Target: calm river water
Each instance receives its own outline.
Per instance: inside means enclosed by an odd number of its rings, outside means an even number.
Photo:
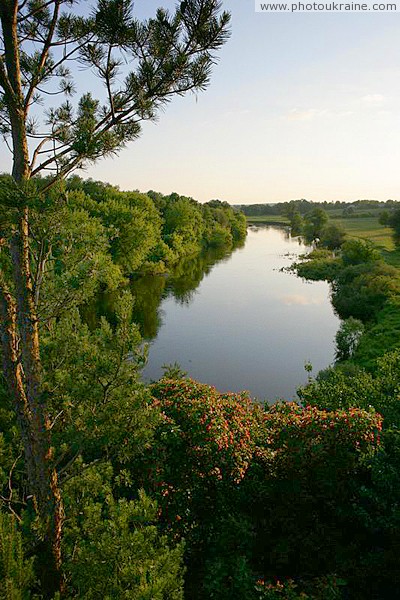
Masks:
[[[272,401],[278,398],[290,399],[295,397],[296,388],[307,380],[304,363],[311,362],[314,373],[328,366],[334,359],[334,339],[340,320],[334,315],[329,299],[329,288],[325,282],[306,283],[292,274],[281,272],[280,268],[288,266],[307,249],[295,238],[290,238],[284,229],[274,227],[258,226],[249,228],[245,246],[224,257],[212,255],[183,264],[180,271],[170,278],[154,277],[144,278],[132,286],[136,299],[136,315],[149,342],[149,361],[142,375],[146,381],[159,378],[162,374],[162,365],[177,362],[192,378],[214,385],[221,391],[236,391],[247,390],[258,399]]]

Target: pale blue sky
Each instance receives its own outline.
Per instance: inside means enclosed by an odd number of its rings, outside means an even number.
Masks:
[[[160,116],[158,124],[145,124],[141,139],[133,143],[116,158],[103,160],[86,171],[86,175],[119,185],[123,189],[157,190],[166,193],[173,191],[204,201],[214,198],[236,203],[277,202],[303,197],[312,200],[400,199],[400,13],[368,13],[254,13],[254,0],[237,0],[223,3],[232,13],[232,37],[221,52],[209,89],[197,97],[190,95],[183,99],[176,98]],[[140,16],[152,14],[157,6],[173,7],[175,3],[169,0],[136,0],[136,13]]]

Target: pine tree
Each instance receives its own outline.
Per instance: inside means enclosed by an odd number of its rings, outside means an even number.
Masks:
[[[21,433],[29,493],[33,497],[35,511],[41,522],[42,550],[48,568],[41,582],[44,596],[51,599],[62,587],[61,566],[61,546],[64,512],[51,440],[51,422],[44,392],[40,340],[40,318],[38,314],[36,285],[45,275],[46,255],[33,262],[31,247],[30,211],[33,206],[45,208],[43,193],[73,170],[103,157],[117,154],[126,144],[139,136],[142,122],[155,119],[158,113],[174,96],[205,89],[208,84],[216,52],[228,38],[229,15],[222,11],[219,0],[186,0],[171,14],[160,8],[154,18],[141,22],[134,17],[132,0],[99,0],[88,15],[80,17],[78,9],[89,4],[74,0],[3,0],[0,4],[0,130],[13,155],[12,177],[0,193],[1,216],[7,211],[7,218],[0,221],[0,332],[2,347],[3,370]],[[98,99],[89,92],[83,93],[74,103],[75,79],[71,68],[83,67],[96,75],[102,84],[103,92]],[[47,175],[44,185],[35,182],[36,175]],[[53,106],[49,100],[57,100],[61,100]]]

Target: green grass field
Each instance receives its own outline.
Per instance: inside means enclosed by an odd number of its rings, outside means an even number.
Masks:
[[[335,222],[341,225],[347,234],[352,237],[357,238],[367,239],[374,243],[378,247],[387,251],[393,251],[395,247],[392,234],[392,229],[382,226],[379,222],[379,216],[369,216],[371,217],[359,218],[349,218],[335,219]]]
[[[247,219],[248,224],[260,224],[281,225],[289,225],[289,221],[286,217],[279,215],[264,215],[262,216],[246,216],[246,221]]]
[[[379,216],[372,216],[364,218],[355,218],[337,219],[336,222],[341,225],[349,237],[370,240],[380,250],[385,261],[391,265],[400,268],[400,248],[396,247],[393,238],[393,231],[391,228],[382,226],[379,222]]]

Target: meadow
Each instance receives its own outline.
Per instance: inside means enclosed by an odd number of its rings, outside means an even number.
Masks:
[[[343,217],[343,211],[340,209],[334,209],[328,212],[331,221],[343,228],[349,238],[368,240],[371,242],[380,250],[385,261],[389,264],[400,268],[400,249],[396,248],[393,238],[393,231],[390,227],[386,227],[379,223],[379,216],[382,209],[372,209],[367,212],[361,213],[357,213],[353,216]],[[289,219],[282,215],[275,215],[246,216],[248,225],[255,224],[261,224],[283,226],[289,226]]]

